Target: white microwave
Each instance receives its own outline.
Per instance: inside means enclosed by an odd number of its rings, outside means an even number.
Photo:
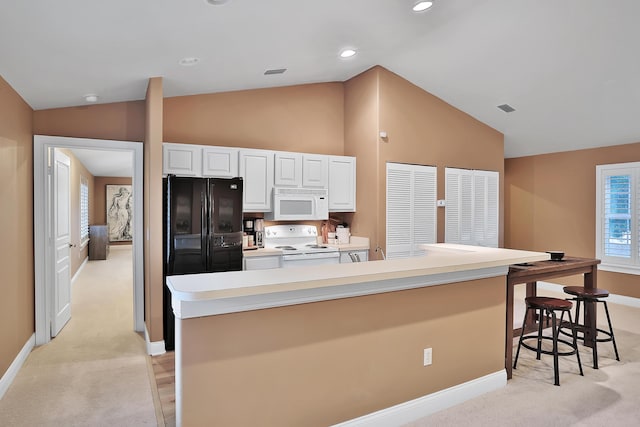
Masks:
[[[328,191],[326,188],[322,189],[298,188],[275,188],[273,194],[273,207],[271,212],[265,212],[265,219],[270,220],[328,220]]]

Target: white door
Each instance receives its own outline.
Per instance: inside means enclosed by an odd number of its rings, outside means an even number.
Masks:
[[[55,277],[53,295],[53,312],[51,327],[51,336],[55,337],[71,318],[71,295],[70,272],[70,194],[70,159],[59,150],[54,149],[53,186],[53,202],[54,206],[53,215],[53,225],[55,254],[54,259]]]

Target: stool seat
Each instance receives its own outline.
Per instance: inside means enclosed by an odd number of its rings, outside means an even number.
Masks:
[[[593,289],[587,289],[583,287],[579,286],[567,286],[563,288],[564,292],[571,295],[578,296],[584,298],[605,298],[609,296],[608,290],[595,288]]]
[[[562,299],[547,297],[526,297],[525,302],[529,307],[537,309],[556,310],[570,310],[573,304],[569,301]]]
[[[602,342],[612,342],[615,354],[616,360],[620,360],[608,308],[607,303],[604,299],[609,296],[609,291],[605,289],[589,289],[579,286],[567,286],[562,289],[566,293],[574,296],[568,300],[576,301],[575,326],[569,331],[565,331],[562,324],[559,332],[569,337],[574,334],[574,329],[578,330],[577,334],[578,338],[583,339],[590,337],[593,357],[593,368],[598,370],[598,362],[597,343]],[[588,328],[586,324],[586,319],[580,324],[580,313],[581,303],[586,303],[595,304],[599,303],[603,304],[609,329],[607,330],[595,327]],[[599,334],[604,336],[604,338],[598,338]]]

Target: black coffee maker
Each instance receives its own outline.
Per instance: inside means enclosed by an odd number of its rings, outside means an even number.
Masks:
[[[258,219],[252,218],[245,218],[243,221],[243,230],[245,234],[249,237],[249,246],[264,247],[264,220],[259,218]],[[253,242],[251,245],[251,241]]]

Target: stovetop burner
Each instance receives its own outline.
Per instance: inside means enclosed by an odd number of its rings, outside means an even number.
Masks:
[[[307,248],[318,249],[325,249],[329,247],[325,245],[323,245],[311,244],[307,244],[306,246]]]
[[[283,245],[285,246],[275,246],[276,249],[291,250],[297,250],[297,248],[287,245]]]

